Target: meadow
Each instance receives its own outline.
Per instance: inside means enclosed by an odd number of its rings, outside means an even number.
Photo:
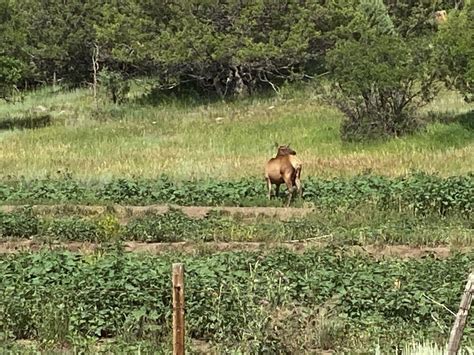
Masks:
[[[264,163],[275,154],[274,143],[290,143],[304,162],[303,177],[312,176],[324,177],[351,176],[367,172],[395,177],[417,170],[444,176],[465,174],[474,170],[474,133],[470,111],[474,106],[466,104],[457,93],[445,91],[418,114],[429,122],[424,130],[416,134],[387,141],[364,143],[343,143],[339,137],[339,126],[342,119],[341,113],[322,102],[316,87],[308,86],[303,88],[287,87],[277,96],[260,97],[228,102],[170,98],[158,99],[149,96],[144,85],[134,87],[128,103],[118,106],[106,102],[102,95],[97,108],[89,90],[57,91],[47,88],[26,95],[23,102],[14,104],[0,104],[0,127],[2,121],[43,114],[51,115],[53,125],[35,130],[0,130],[0,178],[23,176],[28,179],[49,176],[57,176],[66,173],[80,179],[123,177],[155,177],[165,175],[177,179],[202,179],[233,180],[245,177],[262,177]]]
[[[48,87],[25,94],[24,101],[0,106],[0,350],[12,353],[44,351],[55,353],[171,353],[170,265],[177,260],[186,264],[187,319],[187,348],[190,353],[236,353],[355,352],[418,354],[443,352],[453,318],[468,271],[473,266],[474,136],[472,109],[457,93],[444,90],[435,101],[417,113],[426,126],[417,133],[394,139],[360,143],[343,143],[338,135],[342,114],[322,101],[316,86],[284,87],[279,94],[227,101],[213,101],[149,96],[145,85],[135,85],[127,103],[113,106],[101,95],[96,103],[88,89],[68,90]],[[272,216],[270,207],[281,207],[284,199],[266,200],[263,178],[264,163],[275,154],[274,143],[291,143],[303,161],[303,197],[296,200],[293,209],[280,209]],[[472,352],[473,319],[465,327],[464,353]],[[184,213],[179,205],[208,211],[198,217]],[[242,212],[228,212],[227,206],[244,206]],[[42,127],[33,128],[38,119]],[[165,212],[159,210],[173,203]]]

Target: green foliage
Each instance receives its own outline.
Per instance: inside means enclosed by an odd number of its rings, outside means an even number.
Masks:
[[[120,72],[116,72],[104,69],[99,72],[99,82],[103,85],[106,90],[107,94],[110,98],[114,104],[121,103],[125,101],[128,94],[130,90],[130,82],[126,80]]]
[[[0,212],[0,236],[19,237],[21,238],[30,237],[38,234],[39,230],[39,218],[32,212],[31,208],[26,208],[22,210],[15,213],[4,213]]]
[[[437,39],[438,53],[440,75],[449,87],[453,87],[460,91],[468,102],[474,100],[474,46],[471,44],[474,43],[474,4],[469,4],[461,11],[456,11],[450,12],[448,21],[440,26]]]
[[[42,228],[43,230],[41,234],[51,237],[59,239],[62,241],[88,241],[95,242],[104,240],[104,234],[100,227],[95,223],[76,217],[68,217],[70,218],[54,219],[50,221],[47,220],[43,222]],[[9,235],[5,234],[3,235],[7,236]]]
[[[291,78],[295,75],[301,76],[302,67],[312,56],[310,45],[312,40],[318,34],[315,20],[319,6],[314,2],[309,2],[304,6],[293,0],[278,4],[263,1],[245,2],[232,0],[228,2],[210,1],[203,3],[199,1],[182,2],[178,5],[149,4],[145,5],[131,5],[127,10],[107,8],[107,22],[101,23],[98,27],[99,34],[106,42],[111,51],[125,60],[129,60],[134,57],[139,60],[148,59],[161,69],[158,73],[158,85],[160,89],[171,89],[184,83],[189,87],[204,92],[210,92],[222,96],[245,95],[263,85],[270,87],[269,81],[281,82],[281,78]],[[130,25],[135,36],[122,35],[125,27]],[[138,22],[133,20],[138,14],[142,18]]]
[[[0,55],[21,61],[24,65],[21,80],[33,85],[52,81],[54,75],[65,84],[81,85],[91,81],[92,52],[96,45],[99,49],[98,64],[129,76],[156,76],[158,91],[193,92],[225,96],[244,95],[264,88],[278,90],[279,85],[288,80],[302,79],[324,71],[324,53],[333,47],[338,38],[345,38],[353,21],[365,16],[366,22],[384,34],[396,32],[406,39],[433,33],[432,13],[438,9],[448,10],[456,6],[454,1],[407,2],[352,0],[323,2],[315,0],[302,2],[295,0],[279,2],[230,0],[224,3],[219,1],[179,1],[174,3],[130,0],[115,3],[91,1],[41,2],[34,0],[17,1],[1,0],[0,5],[0,32],[3,46]]]
[[[60,2],[54,1],[48,2],[32,0],[14,2],[18,17],[22,18],[27,35],[26,43],[23,50],[29,54],[28,58],[31,63],[30,75],[25,78],[34,83],[38,81],[52,82],[54,74],[66,84],[80,85],[91,79],[92,64],[91,57],[95,35],[94,26],[100,19],[99,5],[94,1],[75,1]]]
[[[187,240],[197,240],[209,238],[203,234],[203,224],[199,221],[195,219],[187,217],[184,213],[177,211],[163,214],[152,217],[151,216],[134,219],[126,226],[124,233],[124,239],[152,242],[173,242]]]
[[[100,217],[97,221],[97,225],[100,232],[104,240],[109,241],[118,241],[120,238],[122,230],[122,226],[120,224],[118,220],[115,215],[109,214]]]
[[[389,14],[395,26],[397,32],[404,38],[412,38],[420,36],[424,36],[432,33],[435,28],[434,19],[434,12],[438,10],[448,10],[459,7],[459,3],[462,6],[463,1],[455,0],[435,0],[431,1],[385,1]]]
[[[187,336],[196,339],[210,340],[232,348],[247,343],[253,350],[277,352],[289,339],[282,330],[271,326],[276,317],[289,324],[290,318],[284,318],[284,309],[292,309],[297,305],[300,310],[315,312],[319,306],[331,304],[337,316],[333,321],[339,321],[345,332],[328,338],[331,342],[325,344],[332,349],[355,349],[350,346],[362,336],[364,352],[380,343],[387,348],[403,344],[414,336],[447,337],[452,321],[452,315],[437,305],[441,304],[456,310],[466,275],[474,262],[473,254],[458,254],[442,260],[430,257],[417,260],[373,259],[339,249],[311,250],[302,254],[286,251],[271,253],[223,253],[204,256],[186,256],[171,254],[157,256],[126,254],[81,255],[62,252],[21,253],[2,256],[0,264],[0,332],[8,339],[62,339],[68,335],[100,337],[126,336],[136,339],[154,339],[162,342],[171,332],[171,310],[170,271],[171,263],[178,260],[186,265],[186,320]],[[465,330],[466,339],[472,337],[471,319]]]
[[[391,35],[395,35],[395,29],[392,20],[389,15],[387,8],[382,0],[361,0],[359,6],[360,11],[365,17],[370,28],[375,28],[378,34]]]
[[[207,205],[254,206],[274,204],[266,199],[265,184],[259,179],[245,179],[233,181],[223,181],[203,180],[175,182],[163,176],[156,179],[115,179],[107,182],[93,181],[84,182],[70,178],[62,180],[35,180],[5,181],[0,184],[0,202],[4,204],[15,202],[39,203],[46,202],[84,202],[91,203],[110,202],[126,204],[138,204],[173,203],[181,205]],[[474,193],[474,178],[472,174],[444,178],[434,175],[418,173],[395,178],[367,175],[361,175],[350,178],[336,178],[327,180],[311,177],[305,179],[303,183],[303,201],[312,203],[320,208],[336,209],[341,208],[356,208],[361,205],[369,204],[385,210],[406,211],[421,215],[433,213],[443,215],[451,213],[468,214],[472,212]]]
[[[6,56],[2,56],[0,51],[0,98],[8,100],[11,95],[14,91],[15,87],[22,75],[22,63],[16,59],[11,57]]]
[[[418,39],[414,40],[404,40],[397,36],[389,35],[369,35],[362,33],[360,40],[347,40],[339,42],[327,55],[327,63],[334,79],[328,99],[337,106],[347,117],[341,128],[342,139],[350,141],[388,136],[396,136],[415,131],[419,126],[415,114],[415,110],[433,99],[439,88],[435,83],[434,59],[433,52],[430,48],[430,41]]]
[[[361,1],[349,10],[347,21],[334,32],[337,38],[335,45],[326,54],[326,66],[332,76],[330,92],[325,95],[329,102],[335,105],[347,116],[341,127],[342,140],[354,141],[384,137],[391,137],[413,132],[422,126],[414,114],[418,108],[432,100],[440,88],[436,83],[435,66],[435,55],[431,33],[433,28],[427,32],[422,30],[413,37],[394,24],[394,13],[404,7],[414,11],[415,5],[376,1]],[[419,20],[426,21],[429,17],[424,5],[420,5],[421,11]]]
[[[27,71],[26,64],[26,54],[24,50],[27,34],[24,27],[24,19],[17,10],[15,1],[7,0],[0,0],[0,40],[1,44],[0,51],[0,99],[10,100],[16,89],[16,85],[25,75]]]
[[[58,202],[77,201],[87,199],[87,185],[66,177],[65,179],[59,180],[46,180],[33,182],[24,180],[20,180],[12,184],[9,181],[2,185],[1,191],[0,195],[2,199],[5,199],[16,190],[18,192],[22,195],[27,199],[35,196],[34,199],[48,201],[54,196],[54,200]]]

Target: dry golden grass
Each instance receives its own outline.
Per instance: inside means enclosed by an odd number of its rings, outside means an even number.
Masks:
[[[444,175],[465,174],[474,170],[474,131],[457,121],[447,124],[436,123],[429,126],[425,132],[389,141],[363,144],[343,144],[339,137],[339,126],[342,116],[338,111],[322,104],[311,92],[287,93],[278,98],[262,98],[238,102],[194,105],[187,105],[176,102],[154,106],[131,103],[117,108],[109,104],[101,107],[100,112],[94,111],[95,106],[88,90],[52,94],[44,90],[27,97],[24,103],[14,105],[0,104],[0,116],[23,114],[43,105],[54,118],[54,124],[50,127],[34,130],[0,132],[0,178],[10,176],[40,177],[58,172],[69,172],[80,178],[105,178],[113,176],[130,176],[153,177],[164,173],[177,178],[201,178],[236,179],[247,176],[262,176],[264,163],[275,154],[274,143],[291,143],[304,163],[303,174],[325,177],[356,174],[369,171],[385,175],[398,175],[417,170]],[[456,94],[445,92],[425,110],[454,116],[473,109]]]

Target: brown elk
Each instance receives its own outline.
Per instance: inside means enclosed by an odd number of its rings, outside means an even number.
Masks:
[[[297,190],[300,197],[302,193],[302,188],[300,179],[302,167],[302,163],[296,156],[296,152],[287,145],[276,145],[278,148],[276,156],[268,161],[265,167],[265,178],[268,189],[268,198],[271,199],[272,184],[276,184],[275,196],[278,196],[280,184],[286,183],[287,188],[288,198],[286,206],[289,206],[295,190]]]

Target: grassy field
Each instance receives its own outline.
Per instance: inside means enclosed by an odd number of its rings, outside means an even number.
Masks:
[[[423,109],[422,113],[440,117],[445,121],[429,124],[425,131],[414,135],[389,141],[366,144],[343,144],[339,137],[339,126],[342,116],[338,111],[322,103],[313,89],[307,88],[301,90],[285,89],[279,97],[254,98],[238,102],[197,103],[171,100],[155,105],[141,103],[137,87],[129,103],[122,106],[114,106],[101,101],[97,109],[90,93],[87,89],[55,93],[49,88],[27,95],[23,103],[0,104],[0,122],[8,118],[26,116],[40,109],[53,116],[53,124],[49,127],[33,130],[0,130],[0,179],[9,176],[42,177],[59,172],[68,172],[83,179],[122,176],[154,177],[163,174],[180,179],[213,177],[217,179],[228,180],[251,176],[262,176],[264,163],[275,154],[274,143],[291,143],[304,162],[303,176],[314,175],[323,177],[346,176],[367,172],[394,176],[417,170],[444,175],[461,174],[474,170],[474,132],[467,116],[458,121],[459,116],[471,110],[474,106],[465,104],[461,97],[451,92],[444,92],[429,106]]]

